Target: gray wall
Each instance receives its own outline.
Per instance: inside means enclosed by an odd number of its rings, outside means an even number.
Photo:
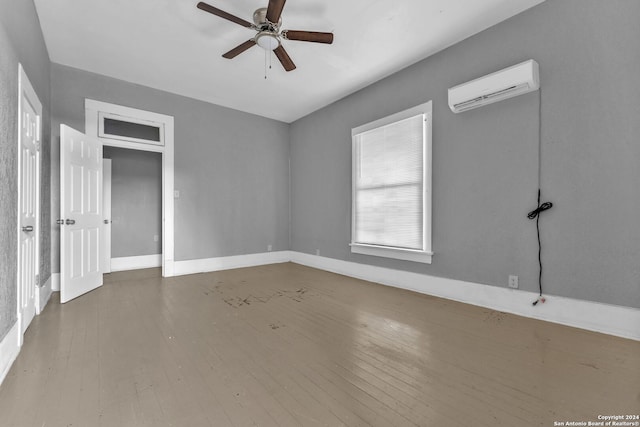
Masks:
[[[18,82],[18,62],[22,63],[26,73],[43,105],[43,133],[41,155],[42,160],[41,205],[41,221],[40,240],[42,249],[40,267],[40,280],[42,285],[50,278],[50,199],[49,195],[50,141],[49,127],[50,83],[49,78],[50,62],[35,10],[32,0],[18,1],[0,0],[0,252],[0,342],[16,321],[17,291],[16,287],[17,267],[17,196]]]
[[[84,99],[88,98],[175,116],[175,188],[181,192],[175,206],[175,260],[184,260],[264,252],[270,243],[274,250],[286,250],[289,246],[289,166],[288,162],[289,144],[287,124],[180,96],[56,64],[51,65],[53,158],[52,183],[53,209],[59,211],[59,124],[64,123],[84,132]],[[59,253],[54,249],[53,270],[59,272]],[[59,229],[55,228],[53,247],[58,248]]]
[[[112,160],[111,231],[111,258],[162,254],[162,155],[159,153],[104,146],[104,157]],[[159,239],[154,241],[154,235]]]
[[[637,47],[640,31],[634,21],[640,14],[640,2],[621,0],[550,0],[290,125],[195,100],[50,63],[32,1],[0,1],[0,218],[0,338],[15,322],[17,159],[17,63],[22,62],[43,104],[42,283],[59,270],[59,229],[51,225],[59,210],[59,123],[65,123],[84,131],[84,97],[172,115],[176,118],[176,188],[182,192],[176,204],[176,260],[263,252],[270,243],[276,250],[291,249],[335,258],[505,287],[507,274],[518,274],[522,288],[535,292],[537,284],[535,226],[524,216],[536,203],[537,92],[459,115],[450,114],[446,105],[446,88],[532,57],[540,63],[542,80],[543,184],[545,195],[556,207],[542,218],[546,293],[640,308],[640,231],[634,214],[639,211],[640,151],[640,85],[636,84],[640,60]],[[427,265],[350,254],[348,247],[350,228],[350,128],[429,100],[434,100],[434,263]],[[292,166],[289,182],[289,153]]]
[[[291,124],[292,204],[292,250],[314,254],[317,248],[323,256],[491,285],[506,287],[508,274],[520,275],[520,288],[537,292],[537,246],[535,225],[525,214],[536,206],[537,165],[538,93],[532,93],[455,116],[447,107],[447,88],[533,57],[541,67],[543,156],[542,185],[545,200],[553,201],[555,206],[541,217],[544,265],[545,293],[640,308],[640,231],[637,214],[640,210],[640,87],[638,83],[640,26],[636,22],[640,12],[640,2],[624,0],[550,0]],[[433,264],[427,265],[353,254],[349,253],[351,181],[351,128],[421,103],[433,99]]]

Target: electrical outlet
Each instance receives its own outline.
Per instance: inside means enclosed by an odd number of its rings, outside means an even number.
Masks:
[[[153,240],[155,241],[153,242],[158,242],[159,238],[159,237],[158,235],[154,235]]]
[[[174,198],[178,199],[179,197],[180,199],[180,191],[178,190],[174,190]]]
[[[319,249],[315,249],[317,250],[315,251],[317,256],[321,255],[320,254],[320,250]]]
[[[272,251],[272,246],[270,243],[267,247],[267,251],[270,251],[268,252]]]
[[[508,288],[518,289],[518,276],[514,275],[509,275]]]

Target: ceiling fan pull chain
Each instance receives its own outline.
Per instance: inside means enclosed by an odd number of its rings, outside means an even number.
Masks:
[[[265,51],[265,55],[264,68],[264,75],[265,81],[267,78],[267,57],[268,53],[266,49]]]

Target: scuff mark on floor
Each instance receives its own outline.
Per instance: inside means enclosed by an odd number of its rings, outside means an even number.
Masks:
[[[504,313],[497,311],[490,311],[483,321],[486,322],[500,323],[503,321],[503,317]]]
[[[592,368],[592,369],[599,370],[599,369],[595,364],[587,363],[580,363],[580,365]]]
[[[271,299],[276,298],[285,297],[299,303],[303,302],[306,297],[317,296],[309,292],[308,288],[302,287],[294,290],[287,289],[283,290],[277,290],[270,294],[266,295],[258,296],[251,294],[244,296],[227,296],[222,299],[225,303],[234,308],[238,308],[242,306],[249,306],[253,303],[268,303]],[[221,286],[216,285],[212,288],[214,289],[208,288],[210,291],[220,295],[225,295],[225,290],[228,295],[235,290],[231,285],[223,290]],[[210,294],[205,291],[206,296]]]

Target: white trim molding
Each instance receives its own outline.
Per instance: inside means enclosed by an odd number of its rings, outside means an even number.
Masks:
[[[292,255],[291,251],[277,251],[273,252],[259,253],[243,255],[230,256],[182,261],[175,261],[174,265],[175,269],[174,272],[176,276],[208,272],[231,269],[248,267],[271,264],[282,263],[291,261]]]
[[[380,245],[368,245],[355,243],[351,243],[350,245],[352,253],[398,259],[431,264],[433,252],[427,252],[419,250],[414,250],[401,248],[378,246]]]
[[[111,272],[132,270],[149,268],[162,267],[162,254],[155,254],[154,255],[150,255],[123,257],[111,258]]]
[[[18,355],[20,350],[19,342],[20,338],[20,327],[17,321],[0,342],[0,385],[1,385]]]
[[[356,278],[439,297],[518,315],[631,339],[640,340],[640,309],[613,305],[556,296],[546,296],[546,303],[533,306],[532,302],[539,296],[535,293],[438,277],[340,260],[291,251],[291,261],[300,264]]]
[[[21,63],[18,63],[18,114],[17,163],[17,194],[18,198],[16,231],[17,269],[16,283],[17,289],[17,316],[20,333],[18,345],[22,346],[23,332],[32,320],[30,303],[24,306],[24,301],[32,299],[28,296],[33,292],[34,302],[34,314],[37,314],[38,306],[38,288],[40,277],[40,245],[41,225],[40,221],[41,203],[41,171],[42,121],[43,107]],[[36,117],[35,142],[36,161],[35,170],[35,180],[37,184],[35,191],[35,206],[33,210],[34,223],[31,236],[34,236],[34,248],[30,249],[35,257],[33,261],[35,268],[32,275],[27,271],[23,271],[23,258],[30,255],[23,252],[23,246],[22,241],[24,233],[22,228],[24,224],[23,199],[23,189],[29,187],[22,184],[24,179],[33,179],[33,176],[23,178],[23,152],[24,134],[23,130],[27,128],[29,123],[24,124],[24,119],[29,117],[25,109],[25,104],[30,105],[34,112]],[[22,277],[27,273],[31,277]],[[23,295],[26,291],[27,296]]]
[[[36,315],[40,315],[44,309],[50,298],[52,293],[52,282],[53,274],[47,280],[45,284],[41,287],[36,287]]]
[[[162,271],[163,277],[170,277],[174,275],[174,209],[175,204],[174,197],[174,117],[162,114],[89,99],[85,99],[85,131],[88,136],[97,138],[104,145],[145,151],[160,152],[162,156]],[[100,116],[104,118],[105,114],[123,117],[129,121],[150,122],[163,126],[163,136],[164,146],[105,137],[100,135]]]
[[[640,309],[607,304],[556,296],[546,296],[546,303],[532,306],[532,302],[538,298],[536,293],[438,277],[324,257],[293,251],[278,251],[272,252],[181,261],[174,262],[176,276],[280,263],[291,262],[393,287],[399,288],[522,316],[640,341]]]
[[[51,288],[52,292],[59,292],[60,290],[60,273],[52,273],[51,278]]]

